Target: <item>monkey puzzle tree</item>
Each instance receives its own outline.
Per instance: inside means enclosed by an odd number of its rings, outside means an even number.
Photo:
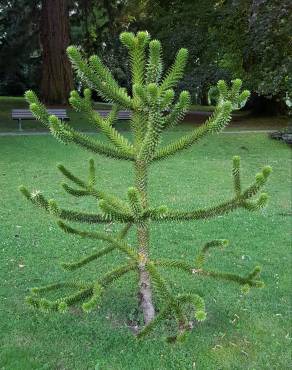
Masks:
[[[65,144],[74,143],[97,155],[131,162],[135,170],[135,183],[128,190],[124,200],[97,187],[94,160],[89,160],[89,175],[88,180],[81,179],[62,165],[57,166],[63,175],[75,185],[64,183],[63,187],[66,192],[76,197],[91,197],[98,202],[99,211],[95,213],[63,209],[53,200],[48,200],[39,192],[31,192],[21,185],[20,190],[30,201],[58,219],[57,223],[64,232],[81,237],[102,241],[105,245],[96,252],[77,261],[62,264],[65,269],[71,271],[83,267],[109,253],[120,253],[126,257],[125,263],[102,276],[96,276],[91,282],[77,281],[59,282],[46,286],[32,289],[28,302],[35,307],[45,310],[65,311],[70,306],[82,302],[83,311],[90,311],[97,306],[104,291],[112,282],[130,272],[136,272],[139,279],[139,300],[145,324],[137,336],[142,337],[153,329],[158,322],[171,316],[177,320],[178,329],[175,338],[181,338],[189,327],[190,306],[194,310],[196,319],[202,322],[206,317],[203,297],[193,293],[175,294],[161,272],[162,268],[178,269],[194,277],[201,276],[237,283],[246,291],[251,287],[261,287],[263,283],[257,279],[261,268],[256,267],[244,276],[205,269],[204,262],[213,248],[226,246],[227,240],[218,240],[208,241],[191,261],[151,258],[151,250],[156,246],[150,245],[149,236],[151,223],[178,222],[188,222],[220,216],[241,207],[253,211],[264,207],[267,201],[267,195],[262,192],[257,200],[251,200],[265,184],[271,171],[270,167],[265,167],[249,187],[242,190],[240,176],[240,157],[233,157],[234,194],[231,199],[208,208],[183,210],[173,209],[169,206],[149,204],[147,176],[150,167],[177,153],[190,147],[208,134],[219,132],[230,122],[232,110],[242,106],[250,95],[248,91],[241,91],[241,80],[233,80],[231,88],[223,81],[218,82],[219,95],[216,107],[212,115],[204,124],[178,139],[164,146],[160,143],[161,135],[164,131],[173,127],[182,120],[190,105],[190,94],[182,90],[176,102],[174,88],[182,77],[188,54],[186,49],[179,49],[172,67],[163,75],[161,45],[158,40],[151,40],[148,32],[139,32],[135,35],[131,33],[121,33],[120,40],[128,49],[130,57],[132,78],[132,88],[131,95],[117,84],[110,71],[96,55],[92,56],[88,61],[84,60],[78,48],[71,46],[67,51],[74,68],[89,88],[95,90],[107,101],[113,103],[112,111],[105,119],[93,109],[90,90],[85,88],[83,98],[75,91],[71,92],[70,103],[76,110],[84,113],[85,117],[107,137],[108,142],[79,133],[67,124],[60,121],[57,117],[50,115],[32,91],[26,92],[26,98],[35,117],[44,123],[56,138]],[[121,107],[132,112],[130,123],[132,134],[131,139],[124,137],[113,125],[117,120],[117,113]],[[122,225],[117,233],[105,233],[98,229],[94,231],[76,228],[68,224],[68,221],[98,225],[112,222]],[[51,301],[43,296],[47,292],[61,289],[65,287],[73,290],[70,294]],[[126,239],[127,233],[132,226],[137,232],[137,242],[130,246]],[[153,289],[164,303],[163,307],[154,307],[152,297]]]

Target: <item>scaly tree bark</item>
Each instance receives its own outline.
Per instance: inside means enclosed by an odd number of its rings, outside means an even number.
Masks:
[[[87,180],[83,180],[61,165],[57,166],[62,173],[74,186],[63,184],[64,191],[76,197],[87,196],[98,200],[99,212],[93,213],[63,209],[53,200],[48,200],[38,191],[32,193],[23,186],[19,189],[27,199],[57,218],[59,227],[65,232],[78,237],[94,239],[105,243],[104,247],[74,262],[68,262],[61,264],[64,268],[71,271],[82,267],[109,253],[121,253],[125,258],[125,263],[102,276],[93,276],[92,281],[86,282],[82,281],[60,282],[39,288],[34,288],[28,298],[28,302],[35,307],[44,310],[66,311],[68,307],[81,302],[83,310],[87,312],[97,307],[103,292],[112,282],[130,272],[137,274],[140,306],[143,313],[145,326],[141,327],[138,337],[142,337],[154,329],[158,322],[171,316],[177,321],[177,331],[169,340],[184,338],[190,326],[190,305],[193,309],[195,318],[200,322],[206,319],[204,299],[194,292],[178,294],[164,277],[160,270],[164,268],[173,268],[189,274],[195,279],[199,276],[237,283],[246,292],[252,287],[262,287],[262,283],[258,278],[260,271],[259,266],[243,276],[227,272],[216,271],[205,267],[205,262],[212,249],[225,246],[228,242],[222,239],[210,241],[196,251],[191,261],[154,258],[152,253],[155,246],[151,245],[149,237],[152,223],[193,221],[210,218],[225,214],[239,208],[254,211],[264,207],[267,202],[267,195],[263,192],[255,202],[251,200],[264,186],[271,171],[270,167],[266,167],[256,177],[254,182],[245,189],[242,188],[240,174],[240,157],[234,157],[232,170],[234,191],[229,200],[210,207],[199,209],[192,207],[186,211],[171,209],[164,205],[149,205],[147,179],[147,175],[152,165],[190,147],[208,134],[219,132],[230,122],[232,110],[242,106],[250,95],[248,91],[241,91],[241,80],[233,80],[230,88],[223,80],[218,82],[219,95],[214,113],[201,127],[195,128],[188,134],[164,146],[160,144],[161,135],[166,130],[176,125],[182,120],[190,105],[190,95],[188,91],[182,91],[176,101],[173,88],[177,86],[182,77],[188,54],[186,49],[179,49],[173,64],[163,77],[162,70],[161,43],[157,40],[151,40],[147,32],[130,33],[124,32],[120,38],[130,55],[132,83],[132,95],[119,86],[109,70],[96,55],[84,60],[78,49],[71,46],[67,50],[70,59],[79,76],[103,98],[114,104],[107,118],[101,117],[93,108],[91,90],[85,89],[82,98],[77,91],[72,91],[69,100],[74,109],[84,113],[85,117],[107,137],[109,143],[78,133],[69,125],[60,121],[56,116],[51,116],[32,91],[26,92],[26,98],[35,117],[44,123],[58,140],[66,144],[73,143],[86,149],[95,154],[119,160],[126,160],[133,164],[135,171],[134,187],[128,188],[125,200],[96,187],[94,160],[89,160],[89,174]],[[113,125],[117,120],[117,114],[120,107],[130,110],[132,114],[130,125],[132,132],[131,140],[125,137],[117,131]],[[111,222],[121,225],[120,229],[111,233],[106,233],[100,230],[81,230],[68,224],[67,221],[92,224],[103,224]],[[64,287],[71,288],[74,292],[54,300],[45,298],[44,294]],[[125,240],[130,227],[135,227],[137,236],[136,241],[131,245]],[[163,305],[156,311],[152,299],[153,293],[158,295]]]
[[[70,91],[73,89],[73,77],[70,64],[66,54],[66,49],[69,44],[69,12],[67,0],[43,0],[42,5],[40,31],[42,50],[42,69],[41,94],[43,101],[48,104],[67,104]]]

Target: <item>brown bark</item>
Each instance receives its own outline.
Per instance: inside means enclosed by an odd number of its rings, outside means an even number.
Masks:
[[[267,1],[265,0],[253,0],[251,4],[250,14],[249,19],[249,30],[251,30],[257,22],[257,17],[260,10],[260,7]]]
[[[154,307],[152,301],[152,294],[150,278],[148,271],[145,268],[145,264],[147,260],[148,255],[146,247],[146,241],[148,241],[148,225],[145,227],[138,227],[139,252],[141,260],[139,267],[139,299],[140,307],[143,313],[144,323],[147,324],[154,318],[155,314]]]
[[[40,32],[43,58],[42,70],[41,89],[42,100],[48,104],[67,104],[69,94],[73,87],[73,76],[71,66],[66,54],[66,49],[69,44],[69,12],[67,0],[42,0],[42,6]]]
[[[150,278],[149,274],[145,267],[148,258],[149,248],[149,224],[150,223],[146,222],[142,224],[137,226],[137,236],[139,247],[140,262],[139,265],[139,303],[143,314],[144,320],[145,326],[154,318],[155,314],[155,310],[152,301],[152,294]],[[136,185],[140,193],[143,207],[146,208],[147,206],[147,170],[145,164],[141,163],[136,163]]]

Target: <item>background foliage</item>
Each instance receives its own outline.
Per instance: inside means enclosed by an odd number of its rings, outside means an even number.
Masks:
[[[290,0],[212,0],[208,1],[190,0],[143,0],[138,1],[128,0],[117,0],[105,1],[89,0],[79,1],[67,0],[71,30],[71,43],[81,44],[86,54],[96,53],[102,56],[106,63],[110,66],[119,82],[125,86],[129,86],[129,79],[124,51],[117,40],[117,35],[124,30],[136,31],[140,29],[147,29],[153,37],[160,39],[165,46],[164,57],[166,68],[173,58],[175,50],[184,47],[188,48],[190,55],[187,76],[180,88],[192,91],[192,102],[207,104],[207,91],[219,79],[230,79],[237,77],[245,81],[246,87],[253,92],[252,106],[261,110],[274,106],[277,110],[283,108],[282,99],[286,91],[292,90],[288,72],[292,70],[291,42],[292,16]],[[42,55],[38,34],[40,26],[40,16],[41,0],[14,0],[8,1],[0,0],[0,95],[22,95],[26,89],[36,87],[40,74]],[[269,104],[270,99],[279,104]]]

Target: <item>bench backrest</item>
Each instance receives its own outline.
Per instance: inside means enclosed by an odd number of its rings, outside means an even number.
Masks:
[[[35,118],[30,111],[31,110],[25,109],[13,109],[11,113],[12,119],[26,119],[28,120],[35,119]],[[56,116],[61,119],[68,119],[68,115],[67,114],[66,109],[48,109],[48,113]]]
[[[123,110],[125,111],[119,111],[118,114],[118,119],[120,120],[124,119],[129,120],[131,117],[131,111]],[[103,118],[105,118],[109,115],[110,111],[111,110],[96,110],[96,112],[100,114]]]
[[[34,117],[30,110],[26,109],[13,109],[11,113],[12,119],[34,119]],[[66,109],[48,109],[48,113],[51,114],[56,115],[58,118],[63,119],[68,119],[68,115],[67,114]],[[119,111],[118,114],[118,119],[121,120],[125,119],[128,120],[131,118],[131,111],[125,110],[123,111]],[[96,110],[96,112],[100,114],[103,118],[105,118],[109,115],[110,111],[111,110]]]

